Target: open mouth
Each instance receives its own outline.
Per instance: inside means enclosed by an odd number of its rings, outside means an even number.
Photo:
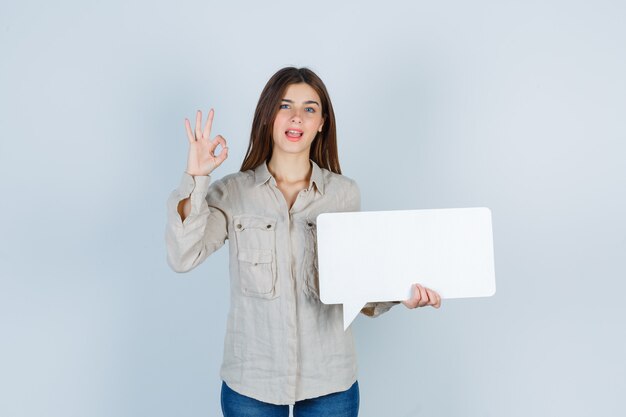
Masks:
[[[288,140],[295,141],[299,140],[303,135],[303,131],[298,129],[290,129],[286,131],[285,132]]]

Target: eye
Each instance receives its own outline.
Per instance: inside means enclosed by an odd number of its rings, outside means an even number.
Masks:
[[[307,107],[304,109],[308,112],[313,113],[315,112],[315,109],[311,107]]]
[[[289,105],[287,104],[281,104],[280,107],[280,109],[284,109],[289,108]]]

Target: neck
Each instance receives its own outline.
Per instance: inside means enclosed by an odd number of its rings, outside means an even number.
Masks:
[[[277,182],[286,183],[295,183],[309,180],[312,172],[312,167],[307,154],[279,154],[274,152],[270,160],[267,165],[270,172],[273,175]]]

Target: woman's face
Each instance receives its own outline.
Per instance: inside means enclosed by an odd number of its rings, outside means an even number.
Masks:
[[[274,121],[273,132],[274,153],[279,152],[294,154],[305,153],[308,157],[311,144],[317,133],[321,130],[324,121],[322,115],[321,101],[315,90],[306,83],[290,84],[284,94]]]

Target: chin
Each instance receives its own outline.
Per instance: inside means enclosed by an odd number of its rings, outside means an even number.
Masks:
[[[310,151],[310,145],[305,145],[298,143],[289,143],[284,146],[275,147],[275,150],[279,150],[281,153],[290,154],[298,154],[305,153],[308,155]]]

